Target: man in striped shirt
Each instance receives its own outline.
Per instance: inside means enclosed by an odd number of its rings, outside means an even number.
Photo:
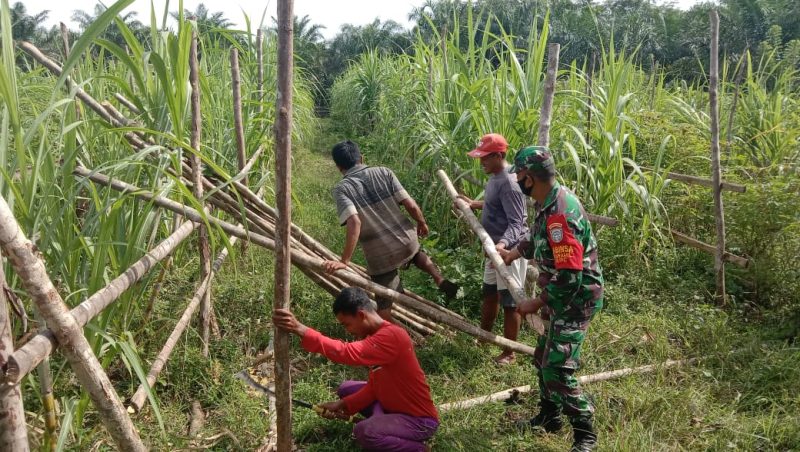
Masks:
[[[399,270],[413,264],[430,275],[439,289],[449,298],[454,298],[459,287],[443,277],[434,263],[421,249],[417,237],[427,236],[429,229],[421,209],[403,187],[393,172],[386,167],[371,167],[363,164],[363,158],[357,144],[349,140],[336,144],[332,150],[333,160],[344,177],[333,189],[333,196],[336,201],[338,220],[347,230],[344,250],[340,261],[326,261],[325,266],[329,273],[347,267],[355,250],[356,243],[360,243],[367,263],[367,272],[374,282],[398,292],[403,291]],[[378,297],[378,313],[385,319],[391,321],[391,309],[392,301]],[[416,228],[400,209],[401,204],[416,223]]]

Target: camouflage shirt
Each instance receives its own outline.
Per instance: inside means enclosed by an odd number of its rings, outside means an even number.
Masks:
[[[543,289],[540,297],[556,316],[576,319],[580,318],[587,319],[602,306],[603,290],[602,272],[597,256],[597,243],[583,207],[575,194],[556,182],[537,214],[526,238],[521,241],[517,248],[525,259],[535,259],[540,271],[538,286]]]

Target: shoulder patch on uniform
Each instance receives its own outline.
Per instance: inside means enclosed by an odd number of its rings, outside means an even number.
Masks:
[[[555,243],[560,243],[563,239],[563,224],[559,222],[553,222],[548,225],[548,233],[551,241]]]

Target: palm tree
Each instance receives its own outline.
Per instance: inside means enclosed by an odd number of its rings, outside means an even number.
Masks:
[[[223,31],[232,27],[233,23],[225,17],[223,12],[218,11],[213,13],[201,2],[194,11],[184,9],[184,18],[191,20],[196,22],[197,26],[198,35],[204,37],[210,41],[223,44],[228,39],[223,36]],[[178,12],[172,12],[171,15],[176,21],[179,17]]]
[[[25,5],[20,2],[16,2],[10,10],[11,15],[12,35],[15,40],[19,40],[35,42],[42,28],[42,24],[47,18],[50,11],[46,10],[34,15],[28,15]]]
[[[80,30],[84,31],[90,27],[97,19],[101,15],[107,10],[106,6],[98,2],[95,6],[92,14],[82,10],[75,10],[72,16],[72,20],[78,23]],[[136,20],[137,13],[132,11],[120,17],[122,21],[134,34],[139,41],[145,43],[149,41],[149,27],[144,26],[140,21]],[[126,45],[125,38],[116,22],[112,22],[100,37],[122,47]]]

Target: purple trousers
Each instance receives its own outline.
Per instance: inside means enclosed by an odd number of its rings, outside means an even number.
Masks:
[[[360,412],[366,419],[357,423],[353,431],[356,442],[366,451],[419,452],[425,450],[424,441],[432,437],[438,428],[439,423],[435,418],[427,417],[418,417],[404,414],[392,413],[388,414],[384,412],[383,408],[377,401]],[[342,398],[355,392],[364,386],[367,382],[349,380],[342,383],[337,390],[338,397]]]

